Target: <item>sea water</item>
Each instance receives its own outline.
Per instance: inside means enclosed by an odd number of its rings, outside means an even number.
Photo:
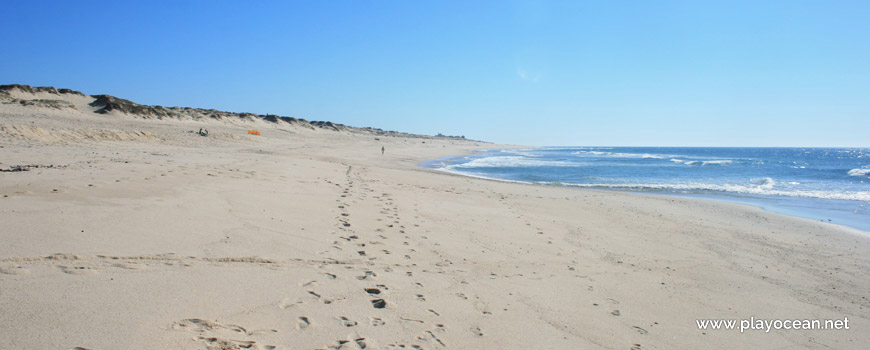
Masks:
[[[444,158],[427,162],[422,166],[472,176],[547,185],[649,192],[723,200],[753,205],[775,212],[845,225],[870,232],[870,149],[864,148],[686,148],[664,147],[545,147],[532,149],[504,149],[483,151],[473,155]]]

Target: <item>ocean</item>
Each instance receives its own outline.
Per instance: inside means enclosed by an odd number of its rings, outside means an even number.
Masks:
[[[531,149],[489,150],[472,155],[443,158],[422,163],[426,167],[470,176],[555,186],[575,187],[629,191],[637,191],[729,201],[757,206],[769,211],[849,226],[870,232],[870,148],[753,148],[647,147],[545,147]]]

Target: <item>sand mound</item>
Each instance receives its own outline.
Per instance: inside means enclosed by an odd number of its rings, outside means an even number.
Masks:
[[[57,109],[76,109],[75,105],[69,102],[64,100],[52,99],[39,99],[25,100],[12,98],[3,99],[3,104],[12,104],[17,103],[23,106],[33,106],[50,108]]]
[[[182,119],[186,119],[184,115],[176,111],[160,106],[150,106],[137,104],[131,101],[108,95],[95,95],[95,101],[89,105],[99,108],[94,113],[106,114],[112,111],[116,111],[136,116],[147,119],[155,118],[160,119],[169,118]]]
[[[17,104],[24,106],[42,107],[60,110],[67,109],[76,109],[75,105],[71,102],[65,99],[61,94],[71,94],[80,97],[86,96],[79,92],[66,89],[56,89],[52,87],[32,87],[25,85],[0,85],[0,104]]]
[[[0,125],[0,137],[21,140],[48,142],[69,141],[67,142],[84,141],[158,141],[160,138],[146,131],[127,131],[107,129],[53,129],[47,130],[39,127],[22,125]]]
[[[15,84],[11,84],[9,85],[0,85],[0,95],[5,95],[13,97],[20,97],[24,93],[32,95],[36,95],[41,93],[45,93],[55,95],[61,95],[65,94],[76,95],[83,97],[87,96],[81,92],[68,89],[57,89],[53,87],[32,87],[27,85]]]
[[[271,114],[241,113],[189,107],[167,107],[156,105],[144,105],[109,95],[88,95],[69,89],[59,89],[52,87],[34,87],[18,84],[0,85],[0,107],[8,106],[10,108],[0,108],[0,115],[28,115],[41,108],[40,113],[45,113],[55,117],[67,117],[67,111],[72,115],[86,115],[101,114],[109,118],[123,118],[194,121],[218,121],[235,126],[252,127],[252,124],[268,125],[286,130],[295,130],[299,129],[379,136],[416,138],[425,139],[464,139],[464,137],[447,136],[439,134],[435,136],[419,135],[368,127],[360,128],[327,121],[309,121],[305,119]],[[114,130],[86,131],[81,130],[51,131],[42,131],[55,136],[48,136],[38,133],[17,131],[13,134],[20,138],[24,134],[45,138],[49,141],[57,138],[66,139],[71,137],[96,140],[141,139],[140,131],[122,132]]]

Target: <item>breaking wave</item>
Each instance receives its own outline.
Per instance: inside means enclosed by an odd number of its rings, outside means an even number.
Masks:
[[[591,151],[576,151],[570,153],[574,155],[589,156],[604,156],[618,158],[631,158],[654,159],[663,159],[671,156],[665,155],[645,153],[631,153],[613,152]]]
[[[845,200],[870,201],[870,185],[866,182],[870,174],[870,166],[859,159],[870,154],[863,150],[855,151],[844,156],[842,152],[834,153],[827,149],[699,148],[657,148],[653,147],[579,148],[554,148],[512,149],[489,150],[480,155],[455,157],[431,163],[429,167],[466,175],[510,181],[580,187],[605,188],[638,191],[661,191],[744,194]]]
[[[870,176],[870,168],[860,168],[856,169],[853,169],[849,170],[847,174],[850,176],[854,176],[858,177],[863,176]]]
[[[504,168],[521,167],[525,168],[530,167],[575,167],[582,166],[582,164],[574,163],[565,161],[547,160],[542,160],[529,158],[522,156],[494,156],[492,157],[478,158],[462,164],[447,165],[447,169],[486,168]]]
[[[741,184],[720,184],[698,183],[672,184],[605,184],[583,183],[560,183],[564,186],[588,188],[598,188],[639,191],[662,191],[685,192],[726,192],[744,194],[812,198],[865,201],[870,201],[870,191],[856,191],[850,192],[815,190],[792,190],[774,189],[776,183],[770,178],[757,183],[740,185]],[[536,182],[540,184],[554,184],[550,182]]]
[[[725,165],[732,164],[734,160],[714,160],[702,161],[698,160],[692,161],[685,161],[677,159],[671,159],[672,162],[682,163],[686,165],[692,166],[696,166],[719,165]]]

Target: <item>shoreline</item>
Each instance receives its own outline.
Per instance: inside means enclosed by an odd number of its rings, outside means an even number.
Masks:
[[[748,201],[730,200],[722,198],[730,194],[681,193],[662,191],[649,191],[620,189],[616,188],[580,187],[565,185],[555,185],[522,181],[516,180],[511,180],[465,174],[459,172],[437,169],[426,168],[438,172],[453,175],[491,181],[510,183],[534,186],[542,186],[562,188],[584,191],[595,191],[628,194],[648,195],[669,197],[673,197],[722,203],[735,204],[758,209],[768,213],[780,215],[791,218],[805,220],[812,222],[820,222],[827,225],[831,225],[838,228],[858,231],[853,234],[864,235],[870,235],[870,229],[864,229],[855,226],[828,221],[818,220],[811,218],[811,217],[785,213],[765,207],[759,204],[753,204]]]
[[[778,195],[753,194],[723,191],[711,191],[682,192],[675,190],[661,189],[657,190],[647,189],[635,189],[617,186],[579,186],[572,184],[549,183],[504,179],[488,176],[471,174],[460,171],[431,167],[429,163],[471,155],[469,154],[450,156],[420,162],[418,166],[440,172],[480,179],[533,185],[596,190],[601,191],[611,191],[623,193],[636,193],[698,199],[739,204],[756,207],[771,213],[809,220],[817,220],[822,223],[826,217],[828,223],[853,229],[870,234],[870,224],[862,222],[859,218],[852,218],[843,212],[826,209],[822,210],[818,209],[812,210],[808,204],[796,209],[794,203],[798,203],[814,201],[829,201],[833,203],[870,203],[865,201],[841,199]],[[792,205],[770,203],[783,200],[793,202]],[[482,152],[502,149],[500,148],[478,150]],[[561,146],[558,148],[572,148],[572,146]],[[529,150],[544,147],[528,147]],[[837,218],[838,222],[833,222],[830,218]]]

